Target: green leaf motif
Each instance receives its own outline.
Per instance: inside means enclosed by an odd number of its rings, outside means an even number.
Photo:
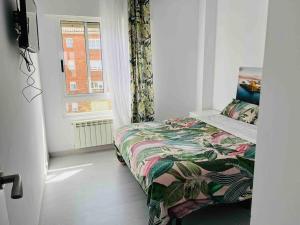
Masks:
[[[148,178],[150,181],[151,182],[155,179],[159,177],[163,174],[170,170],[173,167],[174,163],[172,160],[168,160],[162,159],[164,160],[159,160],[152,168],[149,174]]]
[[[188,161],[186,163],[186,167],[192,174],[197,176],[201,176],[202,172],[201,174],[201,168],[196,164],[192,162]]]
[[[121,147],[123,149],[128,149],[133,145],[138,143],[142,141],[144,141],[144,137],[138,136],[134,136],[130,138],[129,138],[124,142],[123,143]]]
[[[207,183],[204,179],[201,183],[201,191],[204,195],[208,195],[209,193],[209,188]]]
[[[183,183],[179,181],[176,181],[171,184],[171,185],[166,188],[164,198],[164,204],[167,206],[172,206],[179,201],[184,197],[184,185]]]
[[[213,182],[210,182],[208,185],[208,191],[210,195],[212,195],[217,192],[222,188],[223,188],[223,185]]]
[[[159,201],[151,200],[150,204],[149,205],[149,210],[150,208],[149,214],[151,218],[157,217],[158,218],[159,218],[161,214],[160,202]]]
[[[200,167],[208,171],[217,172],[223,172],[229,169],[233,168],[233,165],[229,165],[229,163],[233,162],[237,162],[239,160],[233,159],[218,159],[220,160],[208,161],[208,162],[206,161],[197,163]]]
[[[236,138],[228,137],[221,141],[221,144],[227,144],[232,145],[240,142],[242,140],[240,140]]]
[[[176,162],[176,165],[182,174],[186,177],[191,177],[192,175],[191,171],[184,165],[182,163],[178,162]]]
[[[214,172],[212,172],[204,175],[212,181],[219,184],[224,185],[230,185],[238,181],[244,177],[244,175],[240,173],[234,174],[222,174]]]
[[[217,157],[217,153],[215,151],[211,150],[210,151],[206,151],[204,154],[206,158],[210,161],[212,161],[216,159]]]
[[[239,165],[243,168],[248,171],[253,175],[254,175],[254,166],[255,164],[254,160],[244,158],[244,157],[237,156],[238,162],[239,160]]]
[[[184,182],[186,179],[183,177],[182,176],[178,171],[172,168],[167,172],[167,173],[174,176],[175,178],[179,180]]]
[[[205,140],[204,139],[203,144],[204,146],[208,148],[214,148],[214,147],[209,141]]]
[[[128,1],[129,23],[129,42],[130,46],[129,50],[130,60],[131,89],[132,105],[132,122],[153,121],[154,119],[154,110],[153,77],[152,68],[151,45],[150,4],[149,1],[139,1],[132,0]]]
[[[247,176],[251,178],[253,178],[254,172],[254,167],[255,163],[254,160],[249,159],[239,156],[237,156],[237,161],[231,162],[230,162],[227,164],[235,167],[241,170],[241,172],[246,173]]]
[[[185,199],[196,199],[200,193],[201,191],[201,185],[199,181],[197,180],[190,180],[186,183],[185,187],[184,194]]]
[[[214,203],[222,204],[225,203],[224,198],[224,196],[222,195],[219,195],[215,196],[211,196],[211,200],[212,199]]]
[[[255,159],[255,155],[256,147],[257,146],[253,145],[245,152],[244,157],[250,159]]]
[[[215,150],[217,150],[220,154],[227,155],[230,153],[234,152],[236,150],[220,145],[216,145],[214,146]]]
[[[240,197],[246,193],[248,188],[251,187],[252,183],[252,180],[250,179],[243,179],[245,180],[241,180],[231,185],[227,191],[226,192],[224,196],[224,200],[227,202],[234,202],[238,201],[239,197]]]
[[[157,183],[153,183],[149,189],[149,193],[151,197],[152,200],[161,201],[162,201],[167,187],[161,184]]]
[[[137,163],[139,163],[148,158],[151,156],[157,155],[158,154],[162,152],[160,148],[147,148],[147,150],[146,151],[142,151],[139,153],[138,154],[136,160],[137,158]]]

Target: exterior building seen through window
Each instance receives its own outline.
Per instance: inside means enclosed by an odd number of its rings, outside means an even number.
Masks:
[[[105,83],[103,75],[102,56],[100,24],[100,22],[61,21],[61,29],[63,53],[63,61],[65,80],[64,87],[65,85],[65,91],[66,113],[86,113],[109,112],[112,110],[111,98],[109,98],[109,94],[105,88]]]

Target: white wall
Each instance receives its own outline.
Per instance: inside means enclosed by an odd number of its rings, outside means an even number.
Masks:
[[[9,220],[7,212],[6,199],[5,194],[3,190],[0,190],[0,224],[3,225],[9,225]]]
[[[0,75],[1,79],[0,86],[0,167],[7,174],[20,173],[23,179],[24,197],[19,200],[10,200],[10,194],[11,186],[7,185],[5,190],[6,194],[6,203],[8,210],[8,214],[11,225],[38,225],[39,215],[42,198],[44,183],[44,179],[46,168],[46,145],[44,125],[44,119],[42,97],[38,98],[29,105],[22,96],[21,91],[25,84],[25,77],[18,72],[19,56],[11,19],[12,10],[8,4],[16,2],[12,0],[10,1],[0,1],[0,66],[1,70]],[[40,83],[38,70],[34,76],[38,86]],[[38,66],[36,55],[33,62]]]
[[[58,15],[73,15],[95,17],[99,16],[99,4],[100,0],[62,0],[38,0],[42,5],[43,3],[43,11],[45,14]]]
[[[191,111],[212,108],[221,109],[235,97],[236,93],[239,67],[244,66],[262,67],[263,63],[268,0],[229,0],[225,1],[209,0],[191,1],[175,0],[152,0],[151,6],[152,20],[152,39],[156,118],[160,120],[175,116],[184,116]]]
[[[71,150],[74,146],[74,137],[71,123],[72,121],[65,115],[64,92],[64,75],[60,72],[61,46],[59,38],[60,33],[59,30],[59,19],[54,16],[47,15],[42,17],[40,20],[40,25],[41,67],[42,81],[44,89],[45,111],[47,134],[47,140],[49,152],[64,150]],[[48,35],[50,31],[52,35]]]
[[[198,41],[200,1],[196,0],[151,0],[152,37],[153,63],[154,82],[156,119],[160,120],[175,116],[186,116],[188,112],[196,109],[197,97],[197,82],[198,60]]]
[[[291,225],[300,224],[300,198],[299,194],[300,186],[299,163],[300,156],[299,145],[299,135],[300,119],[299,114],[300,106],[299,102],[300,64],[300,2],[293,0],[281,1],[283,0],[274,0],[269,2],[269,13],[267,35],[264,69],[262,96],[258,136],[254,188],[254,195],[251,225],[263,225],[267,224],[278,225]]]
[[[258,67],[262,67],[263,63],[265,38],[267,18],[267,12],[268,0],[226,0],[222,1],[218,1],[218,8],[216,45],[215,66],[214,92],[213,99],[213,105],[215,109],[223,109],[236,95],[239,67],[243,66]]]
[[[200,43],[198,47],[198,76],[197,97],[198,95],[197,104],[197,111],[200,111],[204,109],[212,109],[213,107],[214,82],[215,63],[216,31],[217,31],[216,24],[217,26],[218,0],[201,0],[200,10],[199,14],[200,18],[199,21],[200,27],[199,35],[198,40],[199,38]]]
[[[94,16],[99,17],[99,0],[87,1],[83,3],[81,0],[76,1],[72,0],[64,1],[54,1],[40,0],[40,14],[42,14],[39,20],[40,40],[41,52],[40,50],[41,66],[41,77],[44,89],[45,110],[45,114],[47,133],[47,140],[49,153],[54,152],[70,150],[74,148],[74,134],[72,125],[72,121],[79,118],[69,117],[65,114],[64,91],[64,75],[61,71],[60,64],[60,60],[62,57],[62,46],[60,38],[60,29],[59,24],[61,18],[84,17],[88,16],[90,17]]]
[[[156,115],[158,119],[164,119],[173,116],[183,116],[187,115],[189,111],[195,110],[197,98],[197,86],[198,50],[199,0],[192,0],[188,2],[181,0],[152,0],[151,4],[152,22],[153,54],[153,64],[155,88],[155,101]],[[64,112],[65,108],[62,95],[63,85],[63,76],[60,70],[60,58],[61,44],[58,38],[59,34],[59,15],[88,16],[101,16],[94,11],[95,5],[93,1],[85,3],[83,11],[72,8],[68,9],[68,2],[56,9],[53,5],[55,5],[44,0],[40,0],[43,4],[43,12],[45,15],[39,20],[40,26],[41,62],[42,81],[44,85],[45,112],[47,131],[47,136],[49,152],[54,152],[73,149],[74,143],[73,129],[71,125],[72,119],[65,116]],[[78,0],[74,5],[81,5]]]

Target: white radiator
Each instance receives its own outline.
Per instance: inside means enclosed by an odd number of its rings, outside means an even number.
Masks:
[[[75,147],[76,149],[97,146],[105,145],[114,143],[113,142],[112,125],[112,120],[92,120],[88,121],[77,121],[73,122],[74,131],[75,137]]]

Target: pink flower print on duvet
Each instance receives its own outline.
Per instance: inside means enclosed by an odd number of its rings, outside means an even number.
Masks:
[[[195,119],[194,121],[191,121],[185,124],[185,128],[186,126],[188,128],[193,126],[197,124],[198,123]]]
[[[160,160],[162,158],[159,156],[158,156],[148,159],[144,166],[143,171],[143,176],[147,177],[147,176],[152,168],[156,163],[156,162]]]
[[[224,131],[219,132],[214,134],[212,134],[212,143],[215,144],[220,144],[222,140],[223,140],[230,136],[230,134]]]
[[[243,154],[247,151],[250,146],[249,144],[242,144],[238,146],[235,151],[229,154],[231,156],[241,155]]]

